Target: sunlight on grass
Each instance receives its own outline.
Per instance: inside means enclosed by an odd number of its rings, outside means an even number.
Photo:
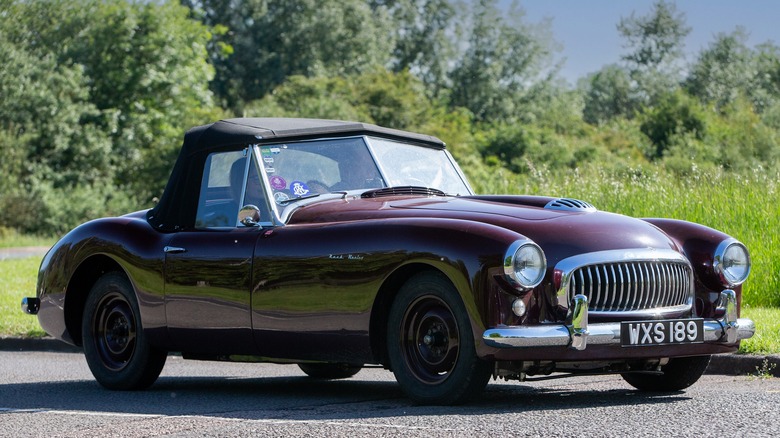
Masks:
[[[759,354],[778,354],[780,351],[780,309],[776,308],[751,308],[747,307],[742,310],[742,317],[752,319],[756,325],[756,333],[752,338],[742,341],[739,350],[742,353]]]
[[[56,242],[56,238],[52,237],[47,237],[33,236],[20,234],[15,230],[0,226],[0,248],[28,247],[31,246],[43,246],[50,247]]]
[[[35,296],[35,288],[41,257],[31,257],[29,258],[0,261],[0,336],[43,336],[44,332],[39,325],[37,317],[23,313],[20,306],[21,299],[26,296]]]

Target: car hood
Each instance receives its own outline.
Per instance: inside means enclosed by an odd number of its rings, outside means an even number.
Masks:
[[[582,253],[609,250],[646,248],[679,250],[674,242],[658,228],[645,221],[617,214],[602,212],[584,203],[585,207],[560,209],[550,205],[556,198],[526,196],[466,196],[462,197],[398,197],[328,201],[308,205],[293,214],[290,223],[329,222],[380,219],[399,217],[418,217],[467,220],[499,226],[519,233],[533,240],[555,259],[559,259]]]

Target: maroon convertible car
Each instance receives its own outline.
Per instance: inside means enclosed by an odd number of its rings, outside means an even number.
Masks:
[[[600,211],[586,202],[561,197],[475,195],[440,139],[361,123],[303,119],[246,118],[225,120],[189,130],[160,203],[150,210],[87,222],[67,234],[46,255],[40,268],[36,297],[24,298],[22,305],[50,335],[82,348],[97,382],[110,389],[139,389],[155,382],[170,351],[191,359],[293,363],[314,378],[347,378],[369,364],[391,369],[403,391],[418,404],[458,404],[481,393],[490,378],[520,379],[615,372],[639,390],[676,391],[692,385],[704,371],[712,354],[733,352],[754,333],[753,321],[739,318],[742,285],[751,270],[747,248],[732,237],[704,226],[672,219],[636,219]]]

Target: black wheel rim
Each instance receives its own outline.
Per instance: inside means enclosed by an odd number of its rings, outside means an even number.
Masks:
[[[408,306],[403,318],[401,328],[401,345],[406,365],[417,380],[425,384],[433,385],[438,384],[446,380],[455,366],[459,351],[459,334],[455,317],[447,304],[439,298],[434,296],[425,296],[418,299]]]
[[[134,315],[131,307],[127,300],[119,293],[110,293],[101,300],[94,315],[92,323],[92,329],[98,354],[104,365],[109,369],[116,371],[123,369],[128,364],[134,352],[137,332]]]

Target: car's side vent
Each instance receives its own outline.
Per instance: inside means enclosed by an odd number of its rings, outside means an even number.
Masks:
[[[436,189],[416,186],[398,186],[396,187],[391,187],[368,191],[363,193],[360,197],[365,198],[373,198],[393,196],[406,195],[431,196],[446,196],[446,194],[440,190]]]
[[[591,212],[597,211],[597,209],[592,205],[586,202],[580,200],[568,198],[558,198],[547,203],[544,208],[553,210],[568,211]]]

